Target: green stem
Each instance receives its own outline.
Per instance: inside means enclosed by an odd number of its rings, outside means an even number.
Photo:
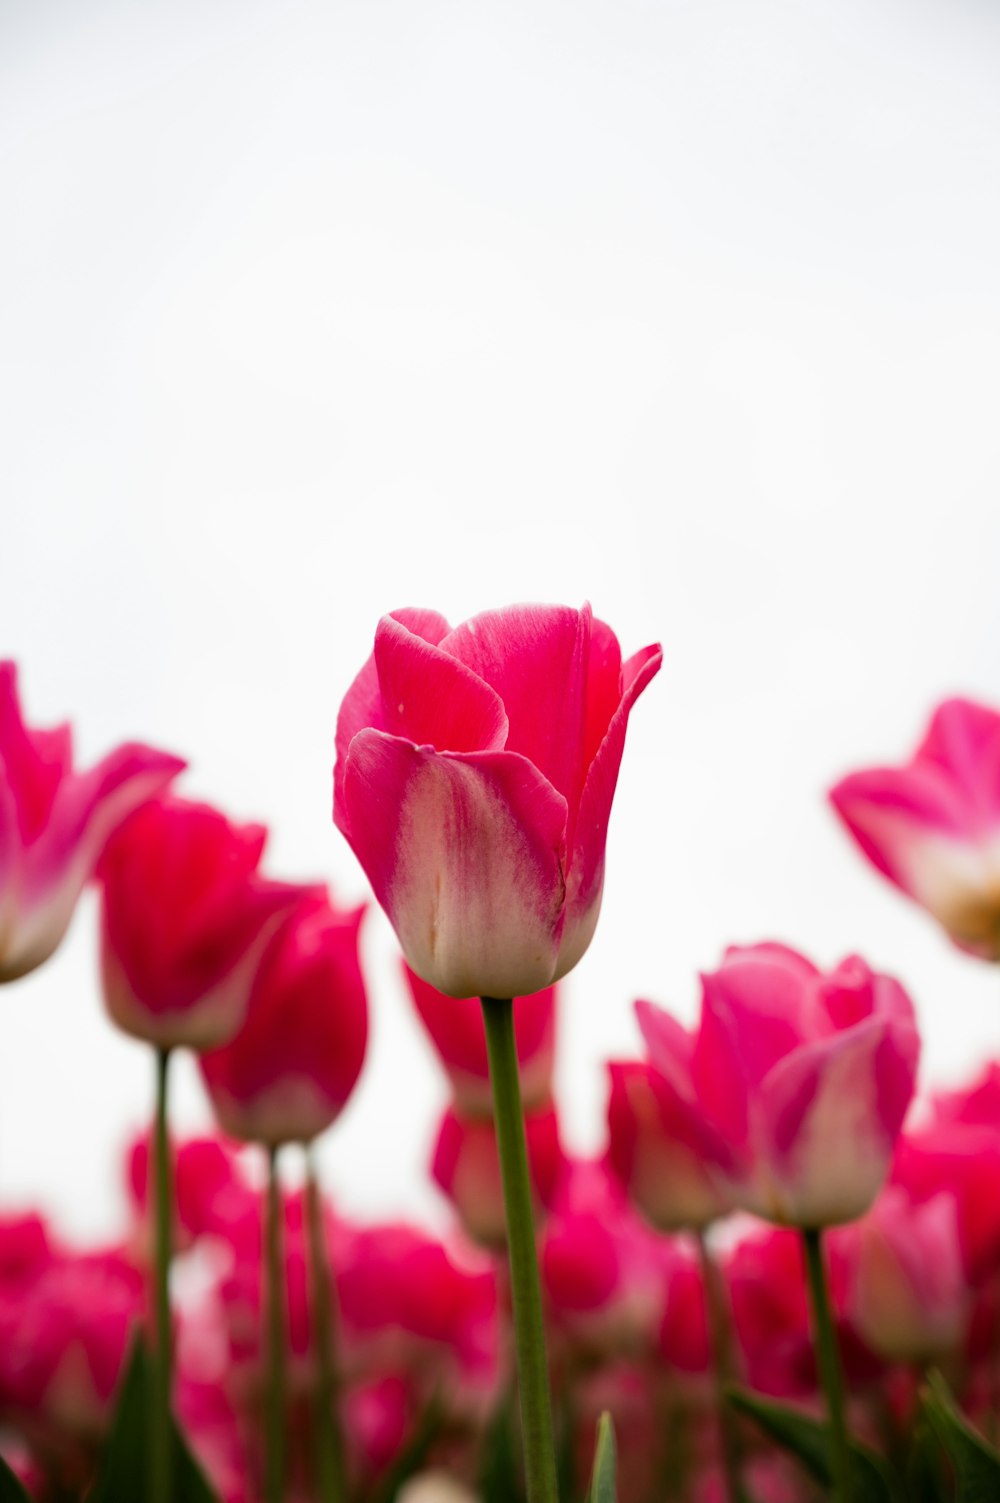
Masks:
[[[282,1242],[282,1210],[280,1186],[277,1169],[277,1147],[271,1146],[268,1151],[268,1172],[266,1218],[266,1274],[265,1287],[266,1317],[265,1476],[265,1503],[283,1503],[284,1489],[286,1423],[285,1331],[284,1314],[284,1266]]]
[[[171,1412],[172,1376],[172,1344],[169,1279],[172,1250],[173,1193],[171,1156],[168,1135],[168,1077],[171,1048],[158,1048],[156,1052],[156,1110],[152,1172],[150,1176],[155,1202],[155,1325],[156,1347],[152,1386],[153,1408],[150,1453],[152,1503],[170,1503],[173,1494]]]
[[[832,1316],[825,1270],[820,1229],[812,1228],[802,1232],[814,1322],[814,1343],[828,1410],[832,1496],[838,1503],[848,1503],[852,1496],[851,1463],[845,1416],[845,1394],[842,1367]]]
[[[558,1503],[554,1442],[536,1246],[514,1031],[512,1000],[483,997],[482,1001],[500,1166],[503,1183],[528,1503]]]
[[[735,1416],[726,1399],[726,1392],[734,1378],[731,1324],[727,1293],[719,1266],[708,1244],[706,1233],[702,1227],[696,1234],[703,1284],[712,1356],[716,1411],[721,1447],[727,1503],[741,1503],[745,1496],[742,1485],[740,1439]]]
[[[345,1457],[336,1356],[338,1342],[339,1314],[331,1265],[326,1242],[316,1166],[311,1148],[306,1148],[306,1201],[315,1339],[318,1359],[315,1398],[316,1462],[319,1503],[343,1503],[347,1496]]]

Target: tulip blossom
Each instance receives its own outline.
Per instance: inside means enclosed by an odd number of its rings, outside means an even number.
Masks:
[[[678,1143],[687,1153],[693,1143],[729,1202],[777,1223],[813,1228],[855,1219],[871,1205],[887,1174],[894,1145],[913,1092],[919,1045],[911,1001],[896,980],[872,972],[861,958],[851,957],[825,976],[798,953],[774,943],[727,950],[720,970],[704,976],[700,1030],[691,1036],[664,1013],[648,1006],[641,1015],[651,1064],[672,1085]]]
[[[457,1108],[467,1116],[490,1117],[493,1110],[484,1024],[480,1004],[476,998],[456,999],[443,994],[416,975],[404,962],[405,977],[418,1014],[448,1075]],[[536,994],[514,999],[514,1020],[523,1107],[529,1111],[545,1105],[550,1100],[555,1046],[555,987],[547,987]]]
[[[882,874],[929,911],[959,947],[988,960],[1000,960],[1000,712],[958,697],[944,702],[935,710],[928,729],[912,760],[900,767],[879,767],[848,775],[830,791],[831,802],[859,846]]]
[[[634,1202],[651,1224],[663,1231],[701,1229],[730,1210],[731,1203],[711,1169],[718,1157],[727,1158],[716,1131],[692,1095],[690,1074],[677,1070],[674,1062],[690,1055],[690,1039],[670,1016],[648,1003],[638,1002],[635,1011],[646,1040],[650,1061],[609,1064],[610,1092],[608,1108],[609,1161]],[[660,1045],[674,1035],[676,1051]],[[665,1069],[659,1069],[655,1061],[662,1061]]]
[[[888,1187],[865,1217],[836,1233],[838,1246],[846,1265],[844,1307],[852,1326],[875,1353],[890,1361],[927,1361],[957,1349],[964,1334],[970,1309],[960,1244],[955,1197],[942,1193],[916,1206],[901,1187]]]
[[[380,620],[373,653],[348,691],[338,717],[333,817],[358,857],[415,973],[449,996],[510,998],[536,992],[568,972],[586,951],[596,924],[603,883],[607,829],[630,709],[661,664],[660,648],[648,646],[623,663],[615,634],[585,609],[518,605],[478,616],[454,629],[436,612],[407,608]]]
[[[202,1237],[222,1237],[228,1240],[236,1236],[256,1207],[257,1198],[243,1172],[234,1147],[217,1137],[190,1138],[179,1143],[173,1153],[173,1189],[175,1204],[174,1242],[178,1250],[186,1250]],[[133,1248],[138,1260],[144,1261],[151,1256],[150,1136],[145,1134],[131,1144],[126,1161],[126,1186],[130,1201],[138,1220]]]
[[[342,913],[327,900],[306,890],[261,957],[242,1028],[227,1044],[201,1055],[200,1066],[219,1123],[231,1136],[272,1145],[309,1141],[328,1127],[341,1112],[361,1071],[367,1037],[367,1001],[358,955],[358,931],[364,908]]]
[[[159,792],[186,766],[181,759],[133,742],[119,747],[86,773],[73,771],[71,728],[67,724],[45,732],[26,726],[18,702],[15,664],[3,661],[0,665],[0,981],[10,981],[34,969],[51,955],[65,934],[82,889],[91,876],[108,837],[135,807]]]
[[[500,1162],[494,1125],[489,1119],[464,1116],[452,1109],[444,1114],[432,1160],[432,1176],[454,1205],[466,1230],[472,1239],[487,1247],[502,1247],[506,1239],[506,1219]],[[565,1165],[555,1109],[550,1106],[525,1117],[525,1129],[528,1165],[537,1210],[551,1205]]]
[[[105,1003],[118,1027],[165,1050],[182,1044],[199,1051],[229,1040],[243,1022],[259,956],[279,920],[302,896],[302,887],[268,881],[256,873],[267,833],[258,825],[235,826],[211,806],[170,798],[152,800],[130,817],[109,842],[100,866],[103,893],[101,956]]]

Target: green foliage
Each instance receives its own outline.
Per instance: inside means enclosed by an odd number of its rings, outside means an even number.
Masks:
[[[598,1424],[593,1468],[588,1503],[617,1503],[616,1474],[617,1457],[613,1425],[610,1414],[605,1411],[601,1416]]]
[[[730,1389],[727,1396],[732,1406],[757,1424],[760,1429],[785,1450],[796,1456],[809,1473],[822,1485],[829,1486],[831,1482],[830,1439],[827,1424],[794,1407],[776,1403],[742,1389]],[[903,1503],[907,1496],[884,1460],[865,1447],[852,1443],[850,1448],[852,1468],[852,1503]]]
[[[515,1417],[515,1404],[512,1396],[508,1394],[499,1405],[487,1431],[481,1457],[478,1487],[483,1503],[518,1503],[524,1496],[524,1488],[521,1474],[519,1432]]]
[[[135,1343],[120,1390],[109,1441],[96,1482],[87,1496],[87,1503],[135,1503],[149,1494],[149,1420],[151,1405],[151,1360],[142,1341]],[[209,1485],[176,1424],[174,1428],[173,1493],[175,1503],[218,1503],[217,1496]]]
[[[950,1392],[940,1374],[932,1374],[924,1398],[924,1413],[953,1470],[955,1503],[995,1503],[1000,1497],[1000,1454],[981,1437],[960,1413]]]

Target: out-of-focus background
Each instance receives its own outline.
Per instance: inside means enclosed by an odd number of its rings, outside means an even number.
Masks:
[[[630,650],[659,637],[666,665],[634,713],[612,825],[604,912],[593,947],[564,988],[559,1086],[570,1146],[592,1151],[603,1137],[604,1058],[637,1048],[631,1001],[643,994],[694,1016],[697,978],[728,942],[781,937],[829,964],[854,948],[909,982],[924,1026],[924,1083],[952,1082],[1000,1047],[1000,977],[949,948],[930,923],[864,866],[824,805],[824,789],[844,770],[909,753],[936,698],[957,690],[1000,702],[1000,11],[991,0],[267,0],[147,4],[3,0],[0,6],[0,651],[20,660],[26,713],[40,725],[71,717],[83,761],[134,735],[189,756],[185,790],[272,826],[269,870],[286,878],[329,877],[344,900],[365,895],[364,878],[330,818],[334,720],[385,610],[425,603],[456,619],[515,599],[590,600]],[[148,1115],[149,1051],[117,1035],[100,1011],[92,896],[55,959],[4,993],[0,1037],[0,1207],[37,1202],[78,1233],[110,1234],[120,1213],[117,1151]],[[374,910],[364,932],[374,1027],[357,1096],[323,1145],[329,1185],[350,1214],[443,1214],[423,1172],[445,1091],[401,992],[391,931]],[[193,1130],[209,1120],[193,1065],[177,1071],[177,1122]]]

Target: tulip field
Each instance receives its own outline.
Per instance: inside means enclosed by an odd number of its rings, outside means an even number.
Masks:
[[[432,609],[398,609],[375,623],[372,653],[342,695],[330,760],[333,820],[394,930],[405,993],[450,1089],[428,1172],[452,1208],[443,1236],[409,1222],[349,1220],[320,1172],[315,1144],[336,1126],[366,1064],[371,986],[358,945],[366,911],[265,862],[266,829],[187,796],[181,757],[143,744],[121,745],[87,770],[76,767],[69,729],[28,725],[14,663],[0,664],[0,975],[12,989],[58,949],[85,885],[97,887],[101,988],[107,1023],[148,1046],[149,1125],[106,1170],[129,1185],[129,1226],[113,1245],[75,1246],[33,1205],[0,1213],[0,1503],[789,1503],[983,1503],[1000,1495],[1000,1064],[988,1063],[949,1092],[924,1091],[910,976],[884,974],[855,953],[824,969],[780,931],[725,950],[700,977],[700,1013],[692,1028],[652,1001],[632,999],[642,1052],[608,1061],[601,1150],[585,1158],[566,1148],[553,1083],[561,1036],[560,981],[585,958],[599,921],[615,786],[628,777],[627,723],[659,689],[660,646],[627,652],[588,606],[510,605],[452,626]],[[851,847],[952,943],[984,965],[1000,961],[1000,711],[954,697],[930,709],[921,744],[893,765],[849,771],[828,792],[829,815]],[[195,1055],[217,1130],[186,1138],[171,1128],[171,1067],[180,1050]],[[291,1156],[306,1165],[302,1183],[285,1172]]]

